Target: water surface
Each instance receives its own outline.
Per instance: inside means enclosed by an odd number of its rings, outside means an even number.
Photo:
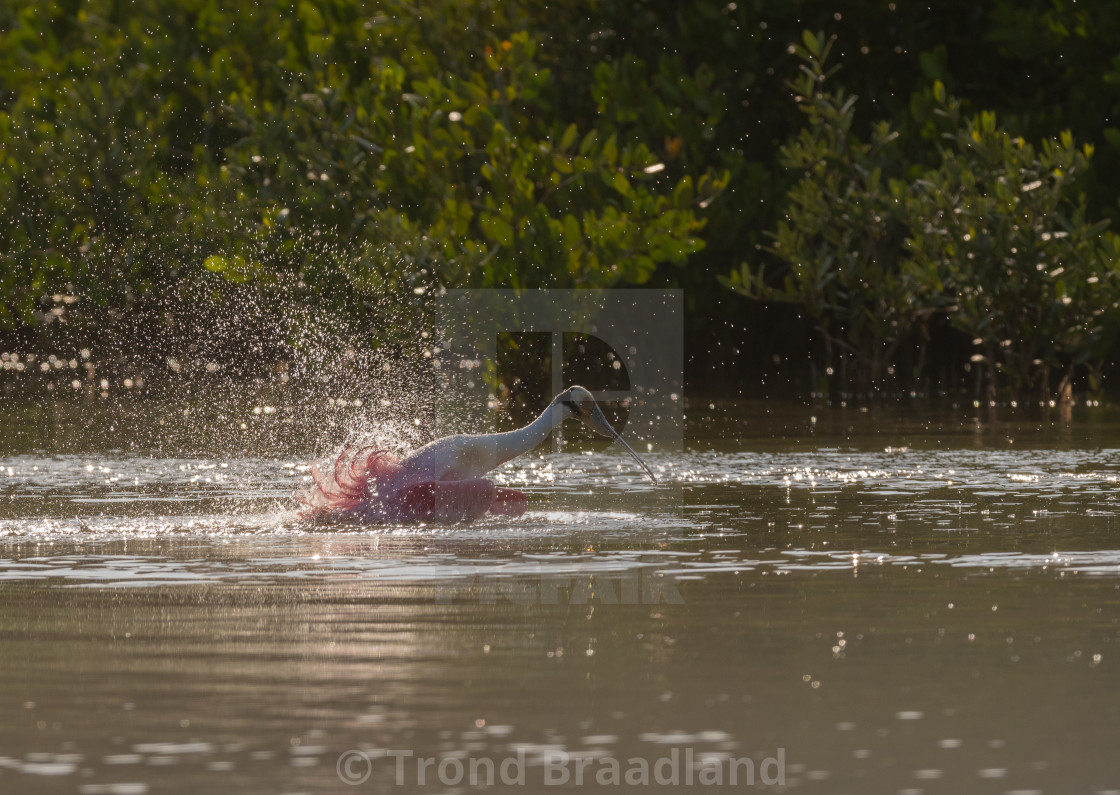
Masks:
[[[1120,792],[1120,706],[1115,669],[1120,648],[1120,545],[1117,534],[1120,434],[1114,416],[975,418],[970,407],[923,413],[715,403],[689,406],[685,449],[645,454],[665,486],[652,488],[623,453],[553,453],[516,460],[497,475],[531,492],[528,515],[461,526],[315,528],[298,521],[290,494],[306,479],[305,440],[242,445],[232,454],[213,442],[153,441],[106,406],[82,436],[67,432],[74,405],[9,415],[18,428],[0,462],[0,792],[467,792],[470,764],[520,765],[530,792],[583,765],[584,787],[619,790],[595,780],[613,760],[646,760],[650,783],[627,790],[677,791],[688,783],[658,785],[652,773],[660,760],[692,758],[725,772],[755,763],[753,789],[811,793]],[[283,435],[283,414],[256,417]],[[167,405],[146,408],[151,417],[178,413]],[[421,784],[417,759],[433,759]]]

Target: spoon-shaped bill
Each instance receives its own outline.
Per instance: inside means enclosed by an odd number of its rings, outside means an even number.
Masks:
[[[624,448],[651,479],[652,483],[656,485],[658,482],[654,474],[622,437],[616,432],[613,438],[617,442]]]
[[[610,424],[597,405],[592,408],[586,423],[595,431],[614,440],[623,447],[650,478],[655,485],[658,483],[656,476],[622,437]]]

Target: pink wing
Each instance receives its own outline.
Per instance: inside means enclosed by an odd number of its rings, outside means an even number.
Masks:
[[[419,483],[387,496],[377,495],[376,483],[389,480],[400,471],[399,461],[387,452],[370,447],[353,448],[346,446],[325,473],[317,463],[311,465],[312,486],[297,496],[305,507],[300,517],[311,520],[326,520],[349,517],[386,520],[396,522],[423,521],[464,522],[476,520],[487,513],[512,517],[520,516],[527,508],[527,495],[515,490],[495,487],[490,480],[443,481]]]
[[[303,519],[317,520],[346,515],[353,512],[360,512],[373,498],[372,487],[380,479],[391,477],[399,470],[399,461],[387,452],[371,447],[354,448],[345,446],[326,473],[315,461],[310,468],[312,487],[295,495],[305,508],[300,514]]]
[[[526,510],[527,498],[523,493],[514,490],[495,487],[493,483],[485,478],[472,480],[427,482],[408,487],[399,491],[387,507],[395,521],[422,521],[467,522],[480,518],[488,512],[506,516],[519,516]]]

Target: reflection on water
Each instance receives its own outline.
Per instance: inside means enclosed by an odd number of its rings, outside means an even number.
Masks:
[[[610,764],[638,759],[649,766],[646,790],[704,789],[701,773],[741,791],[749,771],[756,789],[816,793],[1119,792],[1120,764],[1113,750],[1120,720],[1114,670],[1120,650],[1120,549],[1116,525],[1120,438],[1111,424],[991,426],[943,417],[935,422],[793,411],[766,421],[759,410],[722,406],[691,414],[689,450],[646,456],[667,487],[650,489],[619,454],[551,455],[514,462],[499,475],[532,493],[528,515],[458,527],[306,527],[297,520],[290,494],[307,474],[300,455],[188,455],[81,445],[40,452],[23,443],[0,462],[0,792],[467,792],[471,770],[500,789],[539,790],[549,782],[617,790]]]

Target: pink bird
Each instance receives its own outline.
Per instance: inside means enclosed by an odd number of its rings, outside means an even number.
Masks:
[[[486,514],[518,516],[526,511],[528,497],[518,490],[498,487],[482,475],[543,442],[552,430],[567,419],[577,419],[588,428],[621,444],[655,484],[657,478],[608,422],[589,391],[576,385],[559,394],[536,420],[521,429],[501,433],[447,436],[432,442],[401,459],[375,448],[344,448],[335,461],[331,472],[325,475],[316,464],[311,465],[312,488],[297,495],[305,507],[302,518],[322,520],[345,518],[389,522],[435,521],[440,522],[463,522],[476,520]]]

